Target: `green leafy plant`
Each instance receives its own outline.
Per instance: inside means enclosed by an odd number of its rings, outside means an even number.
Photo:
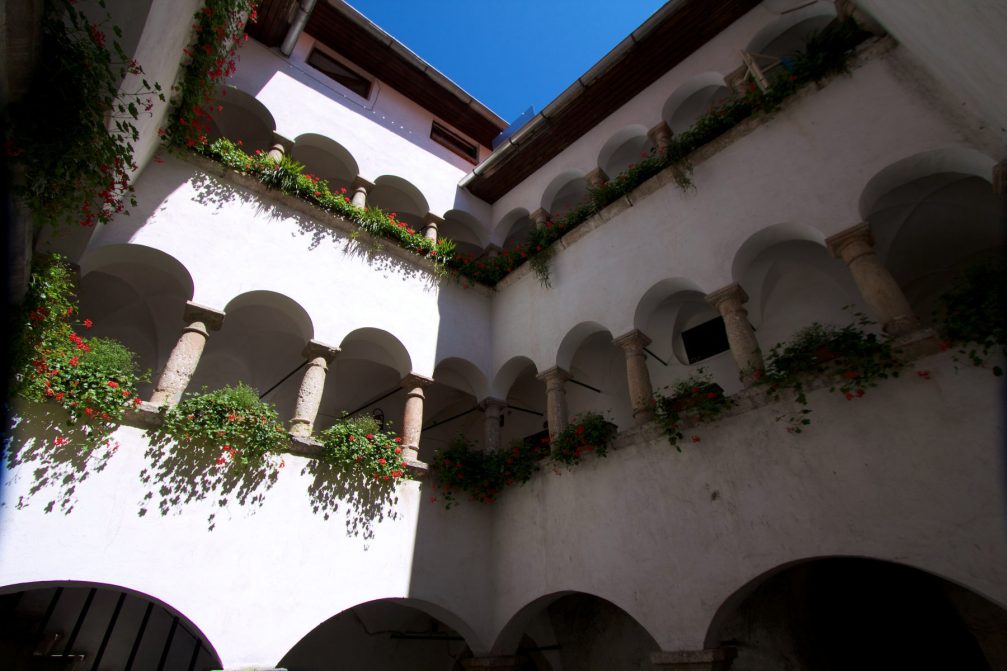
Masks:
[[[672,386],[667,394],[660,391],[655,392],[652,402],[656,420],[662,428],[670,445],[681,451],[680,442],[684,437],[682,430],[685,424],[695,424],[712,422],[721,416],[723,412],[733,406],[734,402],[724,394],[720,387],[712,383],[712,377],[700,368],[696,373]],[[691,435],[692,442],[700,442],[699,435]]]
[[[798,413],[785,416],[789,424],[788,431],[799,433],[810,424],[806,385],[811,378],[818,376],[828,376],[834,379],[829,391],[842,393],[847,400],[863,397],[868,388],[876,387],[881,380],[898,376],[903,366],[889,339],[865,330],[874,323],[861,313],[854,313],[855,322],[841,328],[815,323],[797,332],[790,341],[775,345],[765,357],[765,369],[753,373],[756,384],[766,386],[772,396],[779,397],[782,390],[790,390],[801,409]]]
[[[574,419],[565,429],[551,438],[551,458],[555,461],[570,466],[580,464],[586,454],[592,454],[600,458],[607,456],[608,449],[617,432],[617,427],[601,415],[594,413],[586,413]]]
[[[162,425],[151,432],[169,438],[184,449],[196,449],[212,453],[221,451],[216,460],[217,465],[238,464],[246,467],[259,468],[270,464],[268,457],[285,451],[289,443],[288,435],[273,405],[260,400],[257,390],[243,383],[238,383],[235,387],[227,386],[208,392],[205,387],[199,393],[188,393],[180,403],[164,412]]]
[[[238,58],[236,49],[248,38],[243,29],[247,22],[256,22],[258,0],[205,0],[201,9],[194,14],[194,43],[183,51],[186,58],[181,78],[172,91],[173,110],[169,124],[161,133],[171,145],[192,147],[206,143],[211,113],[222,108],[218,101],[226,92],[223,87],[224,80],[235,72]]]
[[[345,414],[331,426],[320,433],[319,438],[323,445],[322,460],[380,481],[406,480],[411,479],[402,455],[401,438],[390,432],[382,431],[379,423],[375,418],[366,415],[350,417]]]
[[[501,491],[508,487],[527,482],[539,468],[540,461],[548,455],[548,444],[533,445],[517,440],[508,449],[487,452],[479,450],[474,443],[460,436],[445,449],[436,452],[430,466],[435,476],[438,491],[443,498],[447,509],[456,505],[458,492],[466,492],[474,502],[493,503]]]
[[[1002,263],[989,263],[970,268],[963,273],[952,288],[941,297],[940,304],[935,316],[944,337],[958,348],[957,355],[965,358],[974,365],[982,366],[995,355],[1002,359],[1007,353],[1007,274]],[[1001,365],[992,365],[992,372],[998,376],[1004,374]]]
[[[334,194],[327,181],[316,176],[304,173],[302,165],[286,157],[278,163],[259,149],[250,156],[236,143],[223,138],[210,143],[196,142],[192,148],[199,154],[219,162],[228,167],[256,178],[265,185],[303,199],[326,211],[331,212],[349,221],[373,236],[394,241],[402,247],[435,263],[435,268],[442,268],[455,254],[455,242],[445,238],[433,241],[397,218],[397,213],[385,213],[377,208],[361,208],[353,205],[344,187]]]
[[[66,413],[66,426],[79,428],[86,451],[110,442],[111,433],[119,426],[127,409],[141,403],[136,391],[138,383],[148,376],[139,374],[135,353],[112,339],[81,337],[74,328],[89,329],[94,325],[89,318],[78,322],[79,308],[73,288],[73,272],[58,255],[47,259],[37,258],[17,324],[18,332],[13,340],[14,390],[28,400],[58,404]],[[68,444],[71,438],[61,434],[53,440],[56,447]]]
[[[135,169],[133,144],[140,135],[135,123],[142,115],[151,113],[155,97],[164,100],[160,85],[143,79],[140,65],[127,57],[120,44],[122,29],[112,24],[104,0],[95,0],[103,19],[95,22],[72,0],[46,0],[42,14],[40,59],[25,97],[7,110],[8,138],[4,152],[20,169],[15,185],[15,196],[26,204],[38,224],[54,226],[76,223],[86,226],[107,222],[126,208],[126,203],[136,205],[129,174]],[[132,90],[119,89],[127,74],[140,78]]]

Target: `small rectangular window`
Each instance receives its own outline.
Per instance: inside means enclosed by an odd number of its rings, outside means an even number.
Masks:
[[[313,49],[307,59],[307,63],[352,91],[361,97],[367,99],[370,91],[371,81],[359,74],[351,70],[339,62],[317,49]]]
[[[688,360],[690,364],[706,359],[729,349],[729,345],[724,324],[722,317],[717,317],[708,321],[686,330],[682,331],[681,336]]]
[[[473,143],[452,132],[434,121],[432,126],[431,135],[431,139],[474,164],[478,162],[478,147]]]

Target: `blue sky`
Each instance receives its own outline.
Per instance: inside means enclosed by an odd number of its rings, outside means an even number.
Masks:
[[[664,0],[349,0],[351,5],[509,122],[513,121],[531,105],[540,110],[664,4]]]

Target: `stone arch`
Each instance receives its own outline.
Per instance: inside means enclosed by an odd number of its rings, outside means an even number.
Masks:
[[[253,96],[229,85],[223,89],[222,97],[218,104],[221,109],[214,109],[209,116],[209,128],[207,134],[210,141],[223,137],[236,142],[241,139],[245,151],[250,153],[256,149],[266,151],[273,143],[273,133],[276,128],[275,120],[267,108]]]
[[[606,333],[612,338],[611,331],[600,323],[592,321],[584,321],[571,328],[563,338],[557,351],[556,360],[556,366],[563,369],[568,369],[577,350],[586,339],[598,333]]]
[[[703,115],[712,108],[730,96],[730,92],[721,73],[715,72],[707,72],[694,77],[678,87],[666,101],[662,110],[662,118],[674,134],[679,134],[687,130]]]
[[[504,412],[504,424],[501,434],[501,445],[507,445],[517,439],[525,439],[538,434],[548,435],[544,432],[545,414],[545,384],[537,378],[539,371],[532,360],[524,356],[514,356],[498,369],[493,381],[492,396],[506,401],[507,407]]]
[[[564,590],[542,596],[526,604],[512,614],[498,634],[491,650],[498,655],[526,654],[521,647],[530,643],[538,647],[557,645],[565,649],[563,668],[588,668],[587,664],[576,664],[578,659],[591,657],[591,649],[597,645],[609,654],[604,656],[612,662],[612,668],[644,668],[650,653],[659,651],[659,645],[653,635],[627,610],[611,600],[582,591]]]
[[[611,331],[597,322],[582,322],[571,329],[564,338],[558,350],[556,365],[570,373],[571,379],[566,386],[566,395],[570,418],[590,412],[602,414],[619,426],[626,427],[632,425],[632,416],[626,371],[625,355],[621,348],[613,342],[613,335]]]
[[[819,0],[796,10],[783,14],[759,30],[748,42],[745,50],[751,53],[758,53],[783,58],[801,50],[810,36],[820,31],[837,17],[835,3],[824,0]]]
[[[949,146],[920,152],[893,162],[873,175],[864,185],[860,193],[859,209],[862,219],[866,220],[875,209],[877,201],[885,194],[896,188],[914,180],[940,173],[956,173],[990,180],[996,161],[987,155],[968,147]]]
[[[1007,627],[1007,610],[997,602],[943,576],[904,563],[859,556],[830,556],[803,558],[776,566],[748,580],[721,602],[706,631],[705,648],[715,648],[730,640],[739,652],[737,662],[746,668],[757,659],[764,665],[819,668],[813,657],[826,654],[837,669],[846,667],[852,654],[883,667],[888,666],[880,657],[906,668],[921,666],[943,668],[950,657],[955,668],[1000,668],[1007,660],[1007,647],[995,637]],[[896,651],[890,644],[893,640],[900,641]]]
[[[644,295],[638,304],[634,317],[634,326],[651,338],[650,355],[659,365],[649,367],[654,389],[672,385],[702,369],[710,375],[728,394],[740,388],[736,363],[726,349],[706,358],[691,363],[682,335],[684,331],[719,318],[717,311],[705,301],[705,296],[710,293],[688,278],[677,277],[664,279],[654,284]]]
[[[225,317],[221,329],[210,336],[189,387],[190,392],[204,387],[214,389],[243,382],[258,390],[265,400],[275,403],[282,419],[292,416],[300,379],[295,373],[304,362],[303,349],[314,334],[313,324],[306,310],[291,298],[273,291],[253,290],[233,297],[224,308]]]
[[[464,392],[478,399],[483,399],[490,395],[490,390],[485,374],[473,363],[465,359],[454,357],[446,357],[438,362],[434,371],[434,380]]]
[[[450,610],[430,601],[413,598],[379,598],[353,606],[321,622],[294,645],[276,665],[285,668],[328,668],[328,662],[338,653],[349,668],[435,668],[434,659],[441,660],[448,656],[459,657],[473,650],[481,653],[484,648],[472,627]],[[439,636],[442,640],[425,639],[426,646],[419,651],[409,635]],[[399,633],[401,638],[373,637],[373,631]]]
[[[377,328],[366,327],[356,329],[345,336],[340,345],[340,358],[356,358],[373,361],[387,365],[395,370],[403,377],[409,374],[412,370],[411,358],[407,350],[400,340],[391,333]]]
[[[69,633],[80,622],[79,634],[73,642],[73,648],[62,653],[83,655],[92,664],[101,663],[102,668],[123,668],[136,645],[134,668],[154,668],[164,655],[164,671],[187,671],[193,663],[199,668],[221,667],[220,656],[202,629],[177,608],[151,594],[121,585],[81,580],[37,581],[12,584],[0,588],[0,609],[6,622],[20,622],[37,626],[41,623],[46,627],[40,637],[56,632]],[[10,663],[16,658],[29,659],[35,651],[34,642],[21,639],[19,643],[32,648],[4,649]],[[147,624],[142,636],[137,633],[141,619]]]
[[[177,259],[156,249],[136,244],[113,244],[87,251],[81,260],[81,278],[78,290],[82,317],[91,320],[94,325],[87,335],[113,338],[121,342],[137,354],[140,371],[150,370],[156,375],[164,365],[181,332],[185,302],[193,297],[194,286],[190,273]],[[142,396],[148,396],[153,388],[149,382],[140,384],[138,390]]]
[[[643,125],[635,124],[624,127],[613,135],[603,146],[598,156],[597,164],[609,179],[614,179],[631,165],[648,156],[654,148],[654,144],[647,135],[647,130]]]
[[[852,277],[843,264],[832,258],[825,247],[823,234],[815,228],[794,222],[786,222],[766,227],[750,236],[739,248],[732,264],[732,278],[744,288],[749,297],[747,308],[749,320],[757,330],[757,336],[764,350],[788,339],[797,331],[814,323],[844,325],[853,320],[853,315],[843,307],[852,306],[857,312],[867,312]]]
[[[486,244],[484,240],[483,227],[475,216],[462,210],[453,209],[446,212],[443,217],[444,221],[439,227],[438,234],[455,242],[457,251],[461,254],[467,255],[473,258],[478,257],[483,251]]]
[[[408,224],[417,231],[421,230],[423,220],[429,210],[427,200],[416,186],[403,178],[393,175],[382,175],[374,181],[375,186],[368,192],[367,201],[369,206],[379,208],[387,213],[394,212],[399,220]]]
[[[543,193],[540,206],[554,217],[559,217],[569,210],[583,202],[587,195],[587,184],[583,171],[571,169],[563,172],[552,179]]]
[[[861,197],[862,213],[872,232],[877,253],[901,287],[918,317],[927,323],[938,306],[939,297],[971,266],[999,259],[1007,241],[1007,218],[1000,197],[993,193],[990,182],[992,160],[971,150],[951,149],[922,153],[897,162],[870,180]]]
[[[495,227],[491,240],[496,242],[504,249],[510,249],[526,242],[534,229],[535,223],[530,219],[528,210],[521,208],[515,208],[506,214]]]
[[[314,175],[327,181],[334,193],[343,188],[349,189],[352,183],[359,173],[359,168],[357,162],[349,151],[339,143],[327,137],[312,133],[306,133],[297,137],[290,153],[291,158],[305,166],[305,173]]]

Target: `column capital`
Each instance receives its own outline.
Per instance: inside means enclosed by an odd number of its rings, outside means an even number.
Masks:
[[[484,254],[489,258],[492,258],[498,256],[502,250],[500,246],[493,243],[489,243],[485,248]]]
[[[423,226],[432,226],[437,227],[445,223],[445,220],[441,217],[431,212],[427,212],[424,216],[422,222]]]
[[[647,132],[648,138],[658,147],[666,146],[673,134],[669,126],[665,121],[661,121]]]
[[[274,130],[271,134],[271,144],[281,146],[284,152],[288,154],[292,151],[295,143],[294,141],[279,133]]]
[[[993,167],[991,179],[994,193],[998,195],[1007,195],[1007,160],[1002,160]]]
[[[586,181],[591,188],[601,188],[609,179],[609,177],[601,167],[597,167],[585,176]]]
[[[659,651],[651,654],[651,662],[658,668],[676,671],[727,671],[736,655],[736,650],[732,648],[718,648],[690,651]]]
[[[539,208],[530,214],[529,217],[538,227],[544,226],[546,222],[550,220],[551,214],[543,208]]]
[[[544,381],[546,383],[547,391],[561,388],[563,384],[571,378],[571,375],[566,371],[558,367],[553,367],[537,375],[537,379]]]
[[[365,191],[369,191],[374,188],[375,184],[358,175],[353,180],[350,185],[350,188],[353,190],[364,189]]]
[[[627,353],[641,353],[644,348],[651,344],[652,340],[639,330],[635,329],[623,335],[616,338],[614,338],[612,342],[620,347]]]
[[[708,304],[720,310],[722,305],[726,306],[736,302],[740,306],[748,301],[749,297],[742,287],[737,283],[733,283],[706,295],[705,299]]]
[[[316,340],[309,340],[302,353],[303,356],[310,361],[320,357],[324,358],[327,364],[331,362],[341,350],[339,348]]]
[[[409,392],[418,389],[422,390],[434,383],[433,379],[414,373],[410,373],[403,378],[401,382],[402,388]]]
[[[208,330],[213,331],[220,330],[225,316],[224,312],[202,305],[187,300],[183,315],[184,321],[188,324],[195,322],[202,322]]]
[[[868,224],[862,222],[828,237],[825,242],[830,253],[834,258],[838,258],[848,263],[864,253],[873,249],[874,241],[872,233]]]
[[[479,402],[479,407],[485,411],[491,408],[495,408],[499,410],[506,408],[507,402],[501,399],[492,397],[488,397]]]
[[[461,660],[462,665],[466,671],[516,671],[524,668],[525,664],[525,658],[514,656],[499,656],[497,657],[475,657]]]

